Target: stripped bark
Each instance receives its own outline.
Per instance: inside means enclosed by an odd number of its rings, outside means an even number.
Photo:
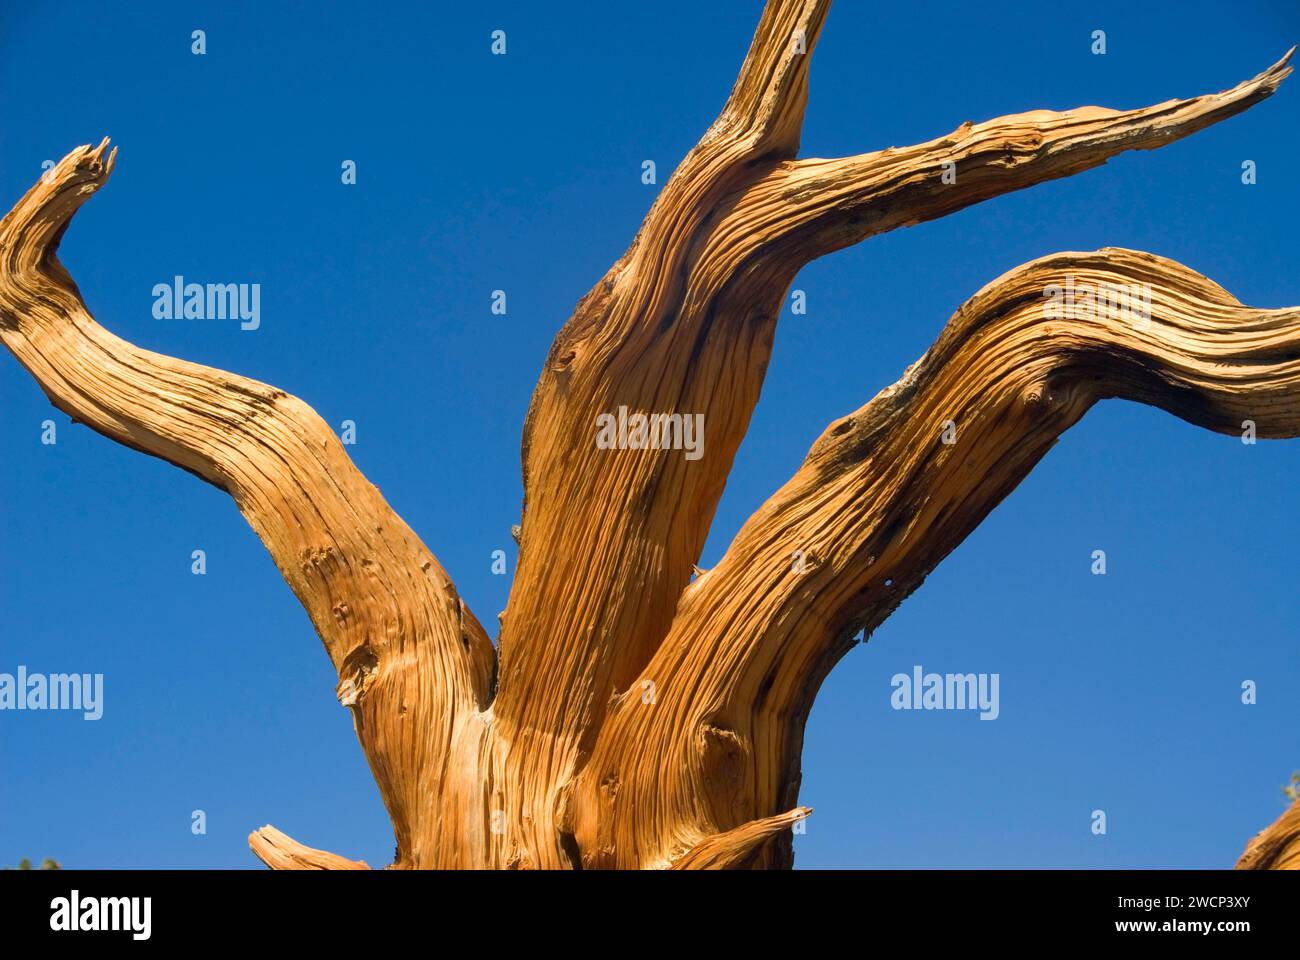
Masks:
[[[306,610],[339,675],[338,699],[353,712],[356,731],[395,827],[398,864],[426,863],[438,853],[429,849],[456,718],[477,713],[488,701],[493,658],[492,644],[430,552],[353,465],[338,438],[310,407],[283,391],[243,377],[143,350],[109,333],[92,319],[75,284],[55,256],[58,242],[76,210],[112,173],[115,156],[103,141],[97,148],[78,147],[32,187],[0,224],[0,338],[62,412],[114,440],[178,465],[230,494]]]
[[[267,825],[251,833],[248,839],[250,847],[256,856],[273,869],[318,870],[366,870],[371,868],[363,861],[353,861],[332,853],[311,848],[297,842],[272,826]]]
[[[690,582],[716,507],[761,389],[780,305],[795,273],[810,260],[875,234],[944,215],[990,197],[1095,167],[1122,150],[1161,147],[1271,96],[1290,70],[1288,59],[1226,92],[1134,110],[1037,111],[969,125],[929,143],[838,159],[797,159],[811,58],[830,0],[769,0],[724,110],[665,185],[629,249],[578,306],[549,352],[524,425],[520,560],[496,650],[434,557],[352,464],[334,434],[304,402],[256,381],[139,349],[98,326],[54,252],[74,212],[109,177],[115,160],[106,143],[74,150],[23,197],[0,225],[0,338],[61,410],[114,440],[178,465],[230,493],[306,609],[339,674],[338,697],[348,708],[395,827],[395,867],[764,867],[790,864],[790,826],[810,811],[797,805],[802,730],[817,686],[857,633],[880,623],[1098,398],[1123,395],[1224,432],[1251,418],[1265,437],[1300,433],[1298,313],[1249,309],[1196,272],[1151,255],[1119,250],[1049,256],[1007,273],[963,306],[928,355],[867,406],[829,427],[799,472],[744,526],[719,566]],[[703,415],[708,427],[707,455],[696,461],[654,450],[599,450],[594,443],[596,417],[619,409]],[[1043,288],[1072,282],[1150,285],[1153,317],[1144,327],[1108,314],[1045,318]],[[274,868],[365,868],[365,864],[304,846],[269,826],[249,836],[253,852]],[[957,424],[957,444],[938,442],[943,420]],[[790,568],[794,550],[810,561],[800,574]]]
[[[1208,429],[1239,435],[1249,419],[1263,438],[1300,436],[1300,308],[1262,310],[1245,307],[1212,281],[1172,261],[1127,250],[1107,249],[1091,253],[1062,253],[1027,264],[994,281],[959,309],[930,351],[869,404],[828,426],[795,476],[747,521],[719,563],[684,590],[671,631],[631,689],[652,682],[657,696],[651,708],[632,695],[617,698],[582,776],[578,841],[593,866],[665,865],[712,835],[790,807],[797,798],[803,728],[818,685],[838,659],[879,625],[1029,472],[1063,433],[1100,399],[1120,397],[1152,404]],[[1077,306],[1054,318],[1052,292],[1068,285],[1075,289],[1140,291],[1137,306]],[[783,862],[789,857],[788,835],[771,852]],[[942,442],[948,425],[956,442]]]

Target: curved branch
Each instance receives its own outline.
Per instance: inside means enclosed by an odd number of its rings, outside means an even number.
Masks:
[[[400,862],[413,856],[412,844],[434,813],[456,714],[474,711],[488,699],[493,656],[490,642],[433,556],[350,461],[337,437],[309,406],[280,390],[243,377],[143,350],[109,333],[91,318],[76,286],[55,255],[59,240],[79,206],[109,178],[115,158],[105,142],[75,149],[26,194],[0,224],[0,339],[36,380],[56,407],[110,439],[171,462],[230,493],[312,620],[339,675],[339,701],[352,709],[356,731],[394,823]]]
[[[1123,151],[1156,149],[1237,114],[1271,96],[1290,73],[1294,47],[1270,68],[1226,91],[1126,111],[1089,106],[1067,111],[1036,110],[973,124],[968,121],[947,136],[911,147],[886,149],[847,158],[801,160],[780,164],[744,190],[711,243],[720,249],[731,249],[733,261],[744,260],[760,244],[770,256],[800,266],[825,254],[890,230],[942,217],[983,200],[1092,169]]]
[[[250,850],[271,869],[280,870],[367,870],[372,869],[363,861],[354,861],[329,852],[305,846],[270,825],[266,825],[250,834],[248,839]]]
[[[1300,436],[1300,309],[1248,309],[1208,279],[1172,261],[1133,251],[1106,249],[1093,253],[1062,253],[1031,262],[998,278],[959,309],[929,352],[894,385],[856,412],[831,425],[813,446],[802,468],[742,528],[719,564],[685,590],[671,632],[639,678],[655,689],[654,703],[626,696],[615,703],[579,785],[583,814],[576,833],[593,866],[671,860],[706,837],[790,808],[797,799],[803,725],[818,685],[863,629],[868,636],[1029,472],[1060,436],[1100,398],[1121,397],[1159,406],[1191,422],[1230,435],[1252,426],[1262,438]],[[665,763],[684,772],[667,784],[661,771]]]
[[[786,813],[750,822],[707,838],[672,863],[671,870],[716,870],[749,868],[765,844],[790,830],[797,823],[811,814],[811,807],[797,807]]]
[[[502,788],[525,832],[521,842],[539,866],[567,863],[562,837],[572,830],[566,790],[587,759],[614,693],[628,690],[668,634],[759,394],[784,293],[803,262],[869,235],[946,213],[990,196],[1095,166],[1120,150],[1164,144],[1243,109],[1270,94],[1288,71],[1285,63],[1229,93],[1129,112],[1086,108],[1066,113],[1041,111],[963,129],[929,144],[838,161],[794,161],[807,91],[809,57],[830,5],[824,0],[768,0],[741,73],[722,113],[665,184],[630,248],[579,305],[554,342],[530,404],[522,450],[525,497],[517,572],[500,634],[501,677],[492,717],[518,754]],[[691,418],[704,425],[700,457],[688,460],[680,450],[598,447],[598,424],[621,415]],[[957,164],[957,184],[940,185],[940,163],[949,158]]]
[[[830,0],[769,0],[731,95],[718,118],[665,184],[628,251],[578,306],[552,346],[529,409],[523,440],[524,505],[518,566],[498,645],[502,668],[492,715],[517,753],[502,789],[510,805],[509,820],[524,822],[523,844],[539,867],[567,864],[560,837],[566,831],[564,791],[599,726],[609,695],[631,682],[667,631],[678,594],[688,581],[758,392],[771,340],[759,325],[745,331],[737,322],[763,313],[773,318],[781,291],[768,285],[740,291],[725,305],[682,306],[682,292],[696,266],[692,252],[728,194],[755,177],[756,164],[795,156],[807,93],[807,66]],[[596,418],[622,409],[645,415],[703,416],[709,433],[701,460],[654,450],[601,450],[596,446]],[[739,368],[745,373],[720,384],[718,373]],[[523,804],[544,813],[522,816]]]

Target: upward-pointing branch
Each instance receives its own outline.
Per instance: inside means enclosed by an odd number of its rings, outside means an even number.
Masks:
[[[712,517],[712,509],[761,387],[779,299],[797,270],[811,259],[875,234],[941,216],[991,197],[1097,167],[1120,151],[1160,147],[1234,115],[1272,95],[1290,73],[1290,51],[1272,67],[1227,91],[1130,110],[1085,107],[1063,112],[1040,110],[962,126],[952,134],[923,144],[835,160],[781,160],[745,165],[714,136],[707,135],[666,186],[632,249],[582,304],[558,338],[534,397],[525,442],[525,477],[531,515],[523,525],[527,543],[550,542],[549,529],[582,536],[585,508],[573,501],[557,512],[534,473],[552,477],[558,461],[572,474],[565,490],[588,489],[592,499],[622,503],[646,533],[621,528],[622,542],[635,549],[638,538],[659,535],[652,557],[637,558],[643,589],[622,603],[599,587],[583,594],[616,618],[634,609],[637,623],[614,632],[604,651],[578,661],[594,666],[599,685],[622,689],[631,666],[644,661],[695,559]],[[827,4],[784,2],[769,4],[727,108],[714,129],[791,129],[805,98],[808,57],[789,39],[795,24],[807,24],[807,40],[815,41]],[[636,487],[654,489],[632,499],[629,479],[605,469],[610,458],[590,456],[590,419],[620,406],[636,411],[688,410],[705,414],[710,439],[707,460],[689,471],[664,460],[638,465]],[[530,551],[525,551],[513,614],[520,630],[532,619]],[[550,546],[543,550],[544,578],[572,579],[573,572],[555,567]],[[502,643],[508,661],[521,643],[508,624]],[[614,566],[608,582],[620,589],[632,571]],[[624,511],[599,517],[611,536]],[[657,513],[672,514],[673,530],[664,538]]]
[[[433,556],[350,461],[337,437],[309,406],[283,391],[243,377],[143,350],[109,333],[92,319],[74,283],[55,255],[60,238],[78,207],[110,177],[115,157],[104,143],[75,149],[26,194],[0,224],[0,340],[39,383],[56,407],[111,439],[176,464],[230,493],[307,611],[339,675],[339,700],[352,709],[355,727],[395,826],[399,865],[429,852],[413,849],[419,838],[436,834],[426,824],[435,815],[455,715],[474,711],[487,699],[493,658],[490,642]]]
[[[518,567],[500,637],[501,673],[493,717],[524,759],[501,790],[525,823],[523,843],[540,866],[562,863],[557,832],[565,832],[563,791],[601,721],[609,694],[630,682],[666,631],[678,595],[700,550],[735,451],[758,393],[769,347],[761,331],[737,328],[732,321],[773,312],[781,292],[763,284],[739,292],[728,304],[683,304],[683,292],[699,264],[692,253],[730,193],[753,178],[756,166],[795,156],[806,101],[808,63],[830,0],[769,0],[733,90],[720,115],[665,184],[628,251],[578,306],[552,346],[529,409],[523,440],[524,507]],[[703,415],[709,432],[703,459],[693,462],[630,451],[597,451],[594,418],[622,407],[635,411]],[[548,816],[522,818],[522,804],[544,807]],[[729,372],[737,361],[745,368],[739,377]]]
[[[944,214],[989,197],[1096,166],[1122,149],[1154,147],[1234,114],[1269,95],[1290,69],[1284,63],[1225,94],[1130,111],[1088,108],[1062,113],[1040,111],[962,129],[930,144],[833,161],[794,160],[807,92],[809,59],[830,5],[822,0],[769,0],[724,111],[665,183],[631,246],[577,307],[552,346],[530,404],[522,450],[525,501],[518,566],[500,637],[500,680],[491,720],[515,754],[499,784],[510,822],[521,822],[520,846],[542,867],[568,863],[564,838],[574,831],[568,792],[589,756],[614,694],[627,691],[666,639],[763,383],[781,301],[795,273],[807,261],[866,236]],[[675,450],[597,448],[596,419],[624,408],[631,414],[703,417],[703,456],[689,461]],[[941,182],[946,159],[956,164],[956,184]],[[746,818],[760,819],[794,807],[794,797],[782,807]]]
[[[986,199],[1095,168],[1122,151],[1159,148],[1241,112],[1272,95],[1291,72],[1292,47],[1274,66],[1226,91],[1129,110],[1117,110],[1091,106],[1065,111],[1036,110],[973,124],[967,122],[947,136],[905,148],[891,148],[839,159],[805,159],[776,165],[739,197],[713,244],[734,247],[733,259],[743,259],[757,246],[766,247],[768,255],[797,268],[812,259],[892,229],[936,219]],[[733,235],[744,232],[753,239],[741,244]]]
[[[1172,261],[1133,251],[1106,249],[1092,253],[1064,253],[1034,261],[995,280],[959,309],[928,354],[866,406],[829,426],[794,477],[745,523],[719,564],[686,590],[670,633],[640,676],[656,690],[653,704],[633,695],[618,698],[581,778],[577,836],[593,867],[671,863],[712,836],[790,810],[797,797],[803,727],[818,685],[862,629],[869,635],[1029,472],[1061,435],[1101,398],[1121,397],[1155,405],[1209,429],[1238,436],[1252,426],[1262,438],[1300,436],[1300,308],[1272,310],[1244,307],[1214,282]],[[778,844],[767,854],[779,863],[789,852]],[[665,762],[682,773],[667,783],[662,772]]]
[[[744,140],[749,156],[794,157],[798,150],[808,93],[808,78],[811,56],[830,6],[830,0],[772,0],[766,6],[733,90],[711,133]],[[701,144],[708,144],[712,139],[707,133]]]

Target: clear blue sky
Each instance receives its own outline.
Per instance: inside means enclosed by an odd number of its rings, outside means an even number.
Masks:
[[[641,161],[655,159],[662,183],[723,103],[756,23],[759,2],[608,4],[514,2],[399,4],[382,13],[356,3],[6,4],[0,19],[0,205],[6,210],[52,160],[107,133],[121,146],[115,176],[77,217],[60,253],[100,322],[139,345],[257,377],[304,397],[331,423],[357,422],[355,460],[439,557],[486,625],[505,605],[509,583],[489,570],[520,512],[519,433],[548,343],[578,300],[629,243],[657,188],[640,184]],[[869,642],[851,652],[824,685],[806,735],[802,802],[817,808],[796,848],[800,866],[1209,867],[1231,865],[1249,836],[1282,812],[1281,785],[1300,764],[1300,532],[1295,503],[1300,441],[1245,444],[1115,400],[1098,406]],[[66,713],[0,713],[0,863],[52,855],[70,866],[248,867],[247,832],[269,821],[304,842],[381,865],[392,859],[392,833],[319,640],[261,546],[225,495],[180,471],[69,424],[6,352],[0,360],[0,671],[103,672],[106,712],[97,723]],[[821,428],[897,378],[963,300],[1001,272],[1044,253],[1117,244],[1169,256],[1209,275],[1252,306],[1300,304],[1295,232],[1300,206],[1300,77],[1271,100],[1187,140],[873,240],[810,265],[794,283],[807,292],[807,316],[783,316],[766,385],[701,564],[714,563],[744,518],[795,469]],[[921,141],[1002,113],[1093,104],[1127,108],[1222,89],[1263,70],[1300,37],[1295,0],[1153,3],[873,4],[840,0],[816,52],[803,155],[824,157]],[[890,676],[912,669],[1000,673],[1001,718],[890,710]],[[174,277],[262,284],[261,329],[242,333],[234,322],[154,320],[150,289]],[[1092,550],[1107,550],[1109,575],[1090,575]],[[489,34],[507,30],[508,55],[491,57]],[[507,317],[488,310],[494,288],[509,292]],[[1258,681],[1259,704],[1240,704],[1242,680]],[[58,445],[40,445],[43,419],[58,422]],[[207,811],[207,836],[190,834],[191,810]],[[191,575],[191,550],[207,551],[208,575]],[[1089,814],[1105,809],[1109,834],[1092,836]],[[207,30],[207,55],[189,53],[193,29]],[[1092,30],[1107,31],[1108,54],[1090,54]],[[1257,161],[1258,184],[1240,184],[1244,159]],[[358,184],[339,183],[345,159],[357,161]]]

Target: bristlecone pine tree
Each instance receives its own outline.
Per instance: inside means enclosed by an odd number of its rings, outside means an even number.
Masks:
[[[396,831],[395,868],[766,868],[792,865],[791,826],[811,811],[797,805],[803,728],[819,684],[863,629],[868,636],[1029,472],[1061,435],[1100,399],[1126,396],[1221,433],[1239,434],[1248,419],[1263,438],[1300,435],[1300,308],[1252,309],[1194,270],[1151,254],[1119,249],[1052,254],[1009,271],[972,296],[900,381],[826,428],[795,475],[748,520],[714,569],[691,575],[761,388],[779,309],[796,271],[815,258],[889,230],[940,217],[990,197],[1094,168],[1123,150],[1158,148],[1267,99],[1290,72],[1289,57],[1225,92],[1133,109],[1041,110],[970,124],[928,143],[833,159],[797,159],[811,57],[830,0],[769,0],[735,85],[720,114],[663,188],[628,250],[582,300],[551,346],[522,431],[524,501],[517,572],[496,648],[432,553],[351,462],[331,428],[304,402],[264,383],[135,347],[96,324],[55,251],[75,211],[108,180],[115,160],[106,143],[76,148],[26,193],[0,225],[0,338],[60,410],[111,439],[173,463],[230,493],[308,613],[338,673],[337,697],[347,707]],[[709,454],[698,461],[658,450],[597,450],[595,418],[620,408],[704,414]],[[1068,285],[1150,290],[1150,320],[1102,308],[1051,315],[1043,291]],[[273,868],[366,868],[367,864],[308,847],[267,825],[249,836],[254,853]],[[1300,813],[1295,808],[1249,846],[1243,866],[1296,866]],[[945,422],[956,425],[956,443],[941,442]]]

